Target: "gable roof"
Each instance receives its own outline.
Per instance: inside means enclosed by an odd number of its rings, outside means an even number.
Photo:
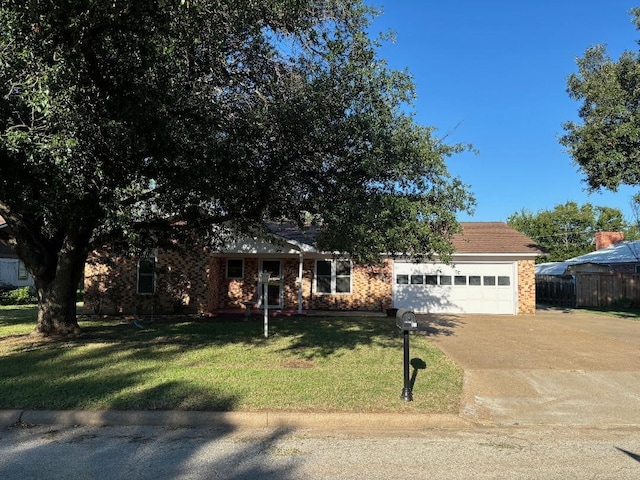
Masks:
[[[567,262],[548,262],[535,265],[534,271],[536,275],[565,275],[567,269],[571,264]]]
[[[546,253],[532,239],[518,232],[503,222],[461,222],[462,232],[454,235],[452,241],[456,254],[506,254],[529,255],[537,256]],[[273,223],[269,225],[272,232],[294,245],[306,245],[315,248],[315,240],[319,230],[313,226],[303,232],[293,225]]]
[[[317,227],[313,225],[308,226],[303,232],[293,224],[271,222],[266,225],[273,234],[280,237],[290,243],[297,246],[301,247],[303,251],[307,251],[311,248],[315,251],[316,240],[318,233]]]
[[[614,264],[636,264],[640,263],[640,241],[624,241],[612,245],[608,247],[575,257],[569,259],[563,262],[557,262],[538,264],[535,268],[536,274],[543,275],[561,275],[566,273],[567,268],[573,265],[586,264],[611,265]]]
[[[503,222],[461,222],[462,232],[453,236],[452,241],[456,254],[520,254],[541,255],[545,253],[543,249],[531,239],[512,228]]]
[[[566,261],[573,264],[582,263],[608,264],[617,263],[640,263],[640,241],[623,241],[599,250],[594,251],[568,260]]]

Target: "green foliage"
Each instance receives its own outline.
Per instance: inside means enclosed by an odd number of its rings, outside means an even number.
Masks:
[[[588,203],[581,206],[574,202],[569,202],[557,206],[552,210],[542,210],[535,214],[526,210],[512,214],[506,221],[511,227],[533,239],[548,252],[548,256],[537,258],[538,262],[564,261],[570,258],[584,254],[594,250],[593,242],[595,233],[599,231],[629,231],[628,226],[619,210],[609,207],[594,206]]]
[[[1,300],[2,304],[7,305],[21,305],[32,304],[37,303],[37,298],[33,287],[27,286],[23,287],[10,290],[2,294]]]
[[[443,145],[434,135],[434,129],[418,127],[404,107],[415,96],[409,74],[388,69],[376,55],[375,44],[365,33],[374,11],[355,1],[253,2],[230,3],[224,10],[211,1],[103,2],[99,1],[61,2],[53,9],[36,0],[3,2],[0,18],[8,28],[0,46],[0,82],[9,93],[0,104],[1,210],[10,224],[50,236],[66,234],[78,221],[97,239],[142,243],[168,236],[162,219],[170,215],[186,218],[194,228],[207,212],[206,224],[226,222],[240,229],[262,226],[263,219],[298,219],[306,212],[322,222],[328,245],[343,228],[342,213],[353,209],[350,221],[365,223],[377,232],[374,237],[360,233],[341,245],[356,254],[392,246],[410,253],[441,247],[432,237],[455,229],[455,213],[471,207],[473,201],[462,184],[447,175],[444,158],[467,147]],[[411,233],[397,245],[397,233],[386,234],[390,213]]]
[[[571,98],[583,102],[579,112],[582,124],[570,121],[562,125],[566,131],[560,142],[566,147],[576,163],[585,174],[589,187],[594,190],[604,188],[616,191],[620,185],[640,185],[640,76],[640,56],[637,52],[625,51],[616,62],[607,55],[604,45],[599,45],[588,48],[583,57],[578,59],[578,72],[568,77],[568,92]],[[640,26],[640,8],[631,9],[636,27]]]
[[[248,1],[92,0],[45,2],[38,0],[7,0],[0,3],[0,89],[0,212],[11,228],[0,231],[0,240],[16,243],[17,252],[42,289],[42,298],[54,291],[69,294],[82,275],[80,266],[93,247],[107,244],[127,250],[172,245],[173,239],[202,237],[217,247],[223,239],[219,225],[255,235],[266,234],[264,220],[313,221],[321,225],[323,247],[350,253],[357,259],[371,259],[382,252],[417,254],[450,251],[448,240],[457,229],[456,212],[470,209],[474,202],[465,185],[447,173],[445,158],[469,147],[443,144],[433,129],[417,126],[410,111],[415,92],[409,73],[391,70],[377,55],[378,42],[366,34],[375,11],[359,0]],[[71,319],[74,314],[65,306],[62,313]],[[50,286],[56,281],[65,282],[64,288]],[[178,226],[166,219],[184,219]],[[61,298],[46,304],[61,305]]]

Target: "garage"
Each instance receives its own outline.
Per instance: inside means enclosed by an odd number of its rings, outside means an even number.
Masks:
[[[517,275],[517,262],[474,262],[450,264],[436,263],[417,263],[396,260],[394,264],[394,279],[393,289],[394,307],[409,309],[419,313],[474,314],[516,314],[518,294]]]

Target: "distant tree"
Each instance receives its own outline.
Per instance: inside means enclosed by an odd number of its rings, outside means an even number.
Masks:
[[[530,237],[547,250],[549,255],[545,257],[539,257],[537,262],[563,261],[589,252],[594,250],[594,236],[597,231],[627,231],[628,227],[620,210],[608,207],[594,206],[588,203],[581,206],[574,202],[568,202],[557,206],[552,210],[541,210],[535,214],[524,209],[520,212],[512,215],[507,219],[507,223],[516,230]]]
[[[450,237],[460,229],[455,214],[474,205],[466,186],[446,172],[445,158],[468,147],[443,143],[430,128],[418,126],[407,108],[415,94],[409,73],[390,70],[376,54],[377,44],[367,33],[374,11],[359,0],[108,0],[2,0],[0,6],[0,213],[10,228],[0,229],[0,241],[13,246],[35,280],[39,298],[37,331],[47,335],[78,332],[74,294],[89,252],[104,244],[125,248],[167,244],[180,233],[215,242],[223,228],[265,236],[264,221],[283,219],[300,223],[309,217],[321,225],[320,247],[350,253],[356,260],[372,260],[382,252],[451,255]]]
[[[568,76],[568,92],[571,98],[583,102],[579,112],[582,123],[570,121],[563,124],[566,133],[559,141],[565,146],[579,168],[585,173],[587,183],[592,190],[604,188],[614,191],[622,184],[635,186],[640,183],[640,54],[636,51],[625,51],[616,62],[607,55],[605,46],[599,45],[588,48],[583,57],[577,60],[578,72]],[[640,7],[631,10],[636,28],[640,28]]]

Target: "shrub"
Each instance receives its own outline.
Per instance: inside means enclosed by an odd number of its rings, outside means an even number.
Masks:
[[[37,303],[37,299],[35,295],[35,292],[32,287],[26,286],[24,287],[18,288],[5,292],[2,297],[2,303],[8,305],[20,305],[33,303]]]

